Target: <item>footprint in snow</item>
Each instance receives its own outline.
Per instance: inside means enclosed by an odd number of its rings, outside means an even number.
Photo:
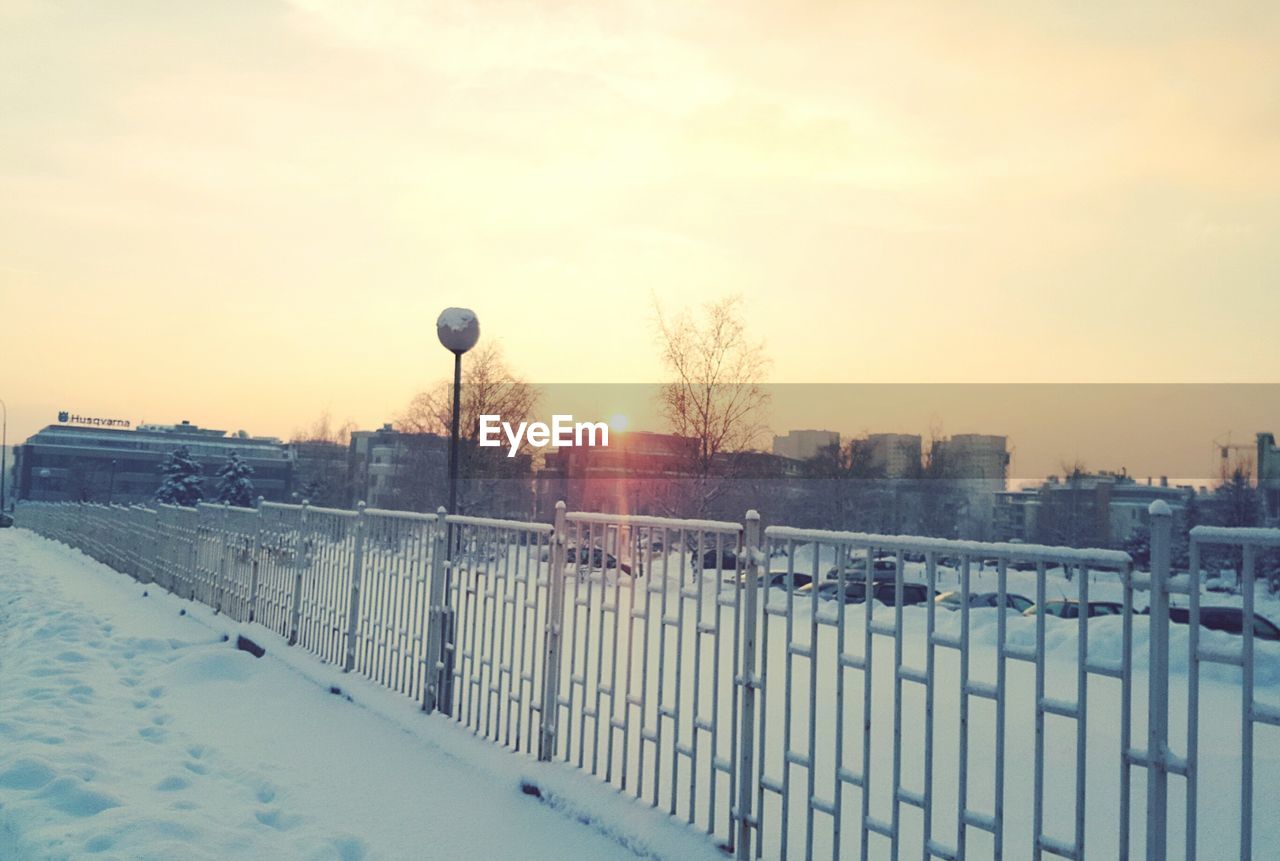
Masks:
[[[152,726],[147,726],[138,730],[138,735],[152,743],[161,743],[167,738],[168,732],[160,727]]]
[[[190,786],[190,781],[186,778],[175,775],[164,778],[154,787],[156,791],[167,792],[172,792],[182,790]]]
[[[286,831],[295,828],[302,821],[301,817],[284,813],[278,809],[255,811],[255,818],[263,825],[278,831]]]

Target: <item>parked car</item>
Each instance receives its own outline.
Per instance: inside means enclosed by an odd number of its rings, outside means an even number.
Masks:
[[[785,570],[780,572],[769,572],[766,576],[766,583],[768,588],[788,589],[788,575],[795,590],[799,590],[811,584],[813,578],[809,573],[793,572],[789,575]]]
[[[566,562],[570,564],[577,564],[594,569],[617,569],[626,574],[631,574],[631,567],[626,563],[619,563],[615,557],[598,547],[592,548],[567,547],[566,552]]]
[[[0,512],[0,528],[7,528],[12,526],[14,522],[13,516],[3,512]]]
[[[1235,584],[1233,579],[1219,575],[1207,578],[1204,582],[1203,587],[1207,592],[1228,593],[1233,593],[1235,590]]]
[[[1047,601],[1044,605],[1044,615],[1067,619],[1079,619],[1079,602],[1072,600]],[[1087,606],[1087,617],[1091,618],[1096,617],[1114,615],[1120,615],[1124,613],[1123,603],[1108,601],[1090,601]],[[1036,616],[1036,606],[1032,605],[1023,612],[1024,616]]]
[[[1238,607],[1210,607],[1200,607],[1200,625],[1205,628],[1224,632],[1242,636],[1245,618],[1243,609]],[[1280,628],[1269,620],[1255,613],[1253,617],[1253,631],[1255,638],[1273,641],[1280,641]],[[1187,607],[1169,607],[1170,621],[1179,624],[1189,624],[1190,613]]]
[[[981,592],[969,594],[969,608],[996,608],[1000,606],[998,592]],[[959,610],[963,605],[963,597],[961,592],[952,590],[939,594],[935,600],[939,607],[953,611]],[[1022,613],[1034,606],[1034,602],[1024,596],[1012,593],[1006,593],[1004,597],[1005,601],[1004,605],[1007,609]]]
[[[896,558],[880,556],[873,560],[873,579],[881,579],[881,575],[889,574],[890,580],[897,572]],[[866,559],[862,556],[852,558],[844,568],[846,579],[856,578],[865,580],[866,568]],[[840,568],[833,565],[827,572],[827,579],[835,580],[839,578]]]
[[[703,570],[711,569],[732,570],[737,569],[737,559],[735,550],[725,547],[720,554],[719,564],[717,564],[717,552],[714,547],[705,551],[702,556],[701,565]]]
[[[864,581],[846,581],[842,597],[840,583],[828,580],[818,584],[818,599],[831,601],[842,600],[846,604],[863,603],[866,599],[866,585]],[[927,585],[918,583],[902,583],[902,606],[912,606],[926,603],[931,598]],[[896,594],[894,583],[881,581],[873,585],[872,597],[883,604],[894,606]],[[812,583],[795,591],[808,595],[814,587]]]

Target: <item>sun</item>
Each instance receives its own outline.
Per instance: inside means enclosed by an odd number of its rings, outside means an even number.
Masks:
[[[627,416],[619,413],[615,413],[610,418],[608,422],[610,429],[617,432],[622,432],[626,431],[629,424],[629,420]]]

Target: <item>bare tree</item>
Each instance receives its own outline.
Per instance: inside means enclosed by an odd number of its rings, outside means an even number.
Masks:
[[[326,410],[314,421],[306,427],[295,429],[290,440],[295,443],[310,442],[322,442],[335,444],[344,447],[349,445],[352,433],[356,430],[356,424],[349,419],[338,425],[334,424],[330,413]]]
[[[525,482],[531,461],[528,454],[509,459],[506,448],[481,448],[477,445],[480,415],[499,415],[503,421],[515,425],[531,419],[541,396],[541,390],[515,374],[506,362],[499,344],[490,342],[469,354],[464,360],[460,398],[460,412],[459,509],[511,514],[523,513],[528,501],[524,498]],[[446,438],[451,433],[452,380],[446,379],[414,396],[396,423],[397,429],[406,434],[432,434]],[[414,458],[398,476],[398,483],[421,483],[426,479],[414,465],[419,460]],[[411,488],[400,488],[399,493],[411,495]]]
[[[948,442],[940,422],[935,421],[930,424],[928,439],[923,444],[920,461],[909,465],[906,476],[915,496],[914,507],[920,530],[926,535],[938,537],[957,537],[969,502],[962,479],[957,478],[956,463],[948,461]]]
[[[500,347],[495,343],[489,343],[464,357],[460,409],[460,434],[463,439],[474,440],[478,437],[479,416],[484,415],[498,415],[514,425],[531,418],[541,394],[538,388],[517,376],[507,364]],[[406,433],[431,433],[446,437],[450,432],[452,401],[452,381],[447,379],[417,394],[396,422],[397,429]]]
[[[660,388],[660,409],[673,433],[691,440],[689,472],[693,479],[692,497],[681,506],[690,513],[702,515],[723,489],[723,480],[733,476],[734,458],[725,463],[720,455],[749,450],[766,429],[763,418],[769,399],[763,385],[770,363],[764,351],[764,341],[751,339],[742,313],[741,298],[736,296],[705,304],[695,313],[687,309],[675,316],[667,315],[655,298],[654,303],[663,361],[672,378]]]
[[[832,444],[819,451],[817,455],[805,462],[807,500],[816,509],[808,513],[807,519],[814,524],[829,528],[844,529],[852,528],[870,531],[891,531],[886,519],[891,512],[895,486],[887,477],[883,466],[877,463],[875,447],[867,437],[849,439],[844,445]]]
[[[344,506],[353,504],[353,478],[349,471],[348,454],[351,437],[357,425],[349,419],[336,425],[327,409],[308,425],[294,430],[290,440],[294,455],[293,489],[302,498],[323,506]]]

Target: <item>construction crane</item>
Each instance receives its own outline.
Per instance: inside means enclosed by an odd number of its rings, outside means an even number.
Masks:
[[[1253,471],[1253,458],[1236,455],[1234,467],[1232,463],[1232,452],[1248,452],[1251,456],[1257,446],[1253,443],[1233,443],[1231,437],[1231,432],[1229,431],[1224,435],[1217,438],[1213,441],[1213,446],[1218,456],[1219,477],[1224,479],[1232,475],[1236,468],[1243,469],[1251,479]]]

